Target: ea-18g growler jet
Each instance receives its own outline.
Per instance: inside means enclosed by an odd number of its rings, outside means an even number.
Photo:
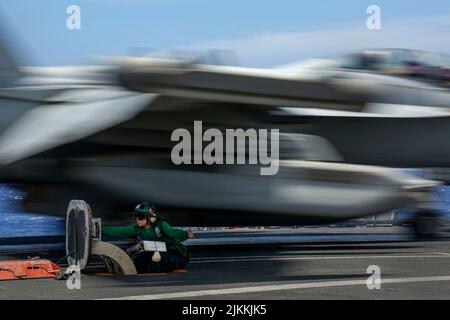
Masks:
[[[70,199],[83,199],[90,203],[96,216],[114,219],[124,219],[136,203],[145,199],[154,202],[174,225],[295,225],[332,222],[371,215],[423,202],[429,189],[441,183],[395,170],[389,167],[448,167],[450,163],[450,148],[446,138],[450,136],[449,93],[445,86],[425,79],[371,70],[345,68],[333,61],[318,61],[270,69],[263,69],[210,65],[178,59],[116,58],[108,66],[33,68],[19,68],[3,47],[1,55],[0,124],[0,180],[26,192],[25,205],[28,211],[64,215]],[[254,140],[247,130],[269,129],[270,149],[278,153],[270,165],[277,167],[276,174],[261,176],[261,163],[210,164],[205,158],[195,163],[173,163],[173,151],[179,141],[172,139],[175,129],[184,129],[194,138],[199,120],[202,126],[200,148],[203,152],[209,143],[204,134],[209,128],[225,135],[228,129],[243,130],[245,138],[245,159],[249,157]],[[239,156],[236,151],[223,148],[223,158]],[[194,159],[199,148],[192,150]]]

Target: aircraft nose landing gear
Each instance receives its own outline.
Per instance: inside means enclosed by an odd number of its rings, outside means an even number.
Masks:
[[[419,210],[415,215],[412,225],[413,230],[417,237],[423,239],[430,239],[435,237],[438,233],[440,229],[441,220],[437,214],[432,210],[428,210]]]
[[[411,222],[412,229],[417,237],[420,239],[430,239],[434,238],[439,235],[443,228],[443,218],[439,211],[439,199],[435,193],[432,189],[428,189],[417,194],[417,203],[415,209],[415,213],[413,218]]]

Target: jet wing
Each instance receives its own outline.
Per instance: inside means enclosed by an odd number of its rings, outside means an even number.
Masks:
[[[65,97],[53,97],[57,100],[67,101],[66,103],[46,104],[38,106],[26,112],[8,127],[0,137],[0,165],[6,165],[54,148],[58,146],[79,140],[96,133],[124,122],[134,117],[146,107],[157,95],[131,92],[118,88],[108,88],[100,89],[95,89],[70,90],[66,92],[69,96]],[[92,97],[93,90],[95,91],[95,97]]]
[[[122,85],[132,90],[143,92],[151,92],[176,97],[208,100],[223,102],[254,104],[260,107],[269,106],[297,107],[356,112],[363,111],[368,102],[408,106],[413,105],[431,107],[449,107],[449,91],[421,81],[367,72],[334,71],[324,76],[312,71],[307,72],[295,69],[262,69],[185,63],[181,60],[172,60],[141,58],[124,58],[118,78]]]
[[[288,106],[321,108],[354,111],[360,111],[371,91],[364,81],[343,81],[303,78],[296,72],[273,69],[259,69],[223,66],[191,64],[176,60],[171,60],[136,58],[127,58],[122,64],[119,78],[122,85],[134,91],[157,93],[174,97],[211,100],[218,102],[229,102],[253,104],[261,106]]]

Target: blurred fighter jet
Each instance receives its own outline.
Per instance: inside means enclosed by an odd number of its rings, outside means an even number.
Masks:
[[[129,89],[141,92],[154,92],[179,98],[221,101],[225,103],[238,103],[250,106],[255,117],[270,114],[271,120],[292,124],[293,131],[321,136],[326,139],[339,151],[345,162],[405,168],[412,167],[447,167],[450,163],[450,145],[442,142],[449,134],[448,117],[450,113],[450,89],[444,85],[442,76],[450,61],[446,56],[439,55],[434,64],[429,63],[429,69],[438,70],[433,77],[430,71],[425,75],[415,69],[414,74],[404,69],[412,65],[427,64],[417,57],[428,57],[424,52],[408,50],[373,50],[335,59],[312,60],[267,70],[204,65],[188,65],[181,62],[138,59],[125,60],[126,66],[120,75],[121,82]]]
[[[407,167],[411,166],[448,167],[450,163],[450,148],[445,138],[450,134],[450,123],[448,118],[449,94],[447,89],[422,80],[367,70],[347,70],[327,61],[289,68],[285,67],[265,70],[200,64],[182,60],[142,58],[117,58],[110,66],[59,68],[17,68],[5,49],[1,52],[0,127],[0,181],[11,184],[27,192],[26,206],[29,211],[64,215],[69,200],[76,198],[90,202],[96,215],[118,219],[137,202],[148,199],[158,204],[172,223],[180,225],[275,225],[331,222],[386,212],[395,208],[423,202],[429,188],[438,185],[436,181],[424,179],[376,165]],[[194,120],[202,120],[205,128],[215,128],[223,131],[230,128],[279,128],[280,150],[279,173],[273,176],[261,176],[258,165],[174,165],[170,157],[172,148],[171,133],[178,128],[192,129]]]

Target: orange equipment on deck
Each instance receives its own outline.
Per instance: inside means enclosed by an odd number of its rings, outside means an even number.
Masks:
[[[10,260],[0,261],[0,280],[15,280],[24,279],[47,278],[54,278],[62,272],[61,268],[55,264],[48,260],[36,258],[32,259],[20,260]]]

